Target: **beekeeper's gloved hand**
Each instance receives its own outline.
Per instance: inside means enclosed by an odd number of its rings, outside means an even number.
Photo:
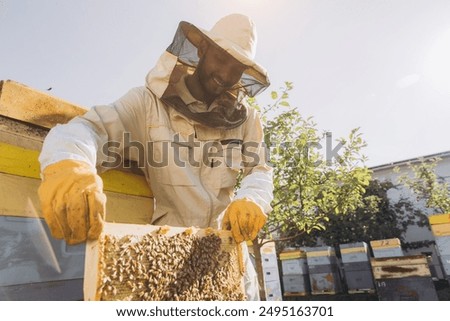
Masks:
[[[260,206],[251,200],[245,199],[240,199],[232,202],[228,207],[225,212],[222,224],[223,229],[231,230],[233,237],[237,243],[255,239],[258,233],[264,225],[268,217],[263,212]]]
[[[58,239],[65,239],[68,244],[77,244],[89,239],[97,239],[102,231],[105,213],[106,196],[103,192],[103,184],[101,179],[90,165],[84,162],[72,160],[64,160],[48,166],[43,171],[42,182],[38,190],[40,200],[43,214],[53,236]]]

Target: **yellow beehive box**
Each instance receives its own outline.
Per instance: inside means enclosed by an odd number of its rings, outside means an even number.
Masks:
[[[374,257],[376,258],[395,257],[404,256],[404,254],[401,247],[401,241],[397,238],[393,238],[391,239],[375,240],[370,242],[370,244],[372,248]]]
[[[287,251],[281,252],[279,256],[280,260],[289,260],[293,259],[304,258],[306,259],[306,252],[302,250],[289,250],[291,251]]]
[[[88,241],[86,248],[84,287],[84,300],[149,300],[153,301],[164,300],[178,301],[235,300],[245,300],[243,278],[244,266],[241,245],[235,243],[230,231],[219,230],[131,224],[119,224],[107,223],[98,241]]]
[[[42,217],[37,196],[37,189],[40,183],[40,165],[38,159],[42,144],[49,129],[60,123],[65,123],[74,117],[84,114],[87,109],[62,100],[14,81],[0,81],[0,155],[0,190],[5,192],[0,194],[0,215],[26,217]],[[123,222],[145,224],[150,222],[154,206],[152,193],[144,176],[136,174],[129,169],[109,170],[101,174],[105,193],[108,199],[106,220],[113,222]],[[32,214],[24,207],[30,203],[29,199],[36,209]],[[123,218],[122,214],[126,208],[127,216]]]
[[[41,182],[38,158],[44,140],[50,128],[58,124],[67,122],[74,117],[85,113],[86,109],[33,89],[13,81],[0,81],[0,224],[2,228],[0,235],[4,244],[15,244],[9,247],[4,261],[8,263],[7,269],[0,272],[3,286],[0,286],[0,292],[5,291],[6,298],[14,293],[13,297],[27,297],[33,300],[38,299],[79,300],[83,297],[80,288],[84,271],[84,246],[69,246],[62,240],[55,240],[44,226],[42,211],[37,191]],[[107,200],[105,221],[147,224],[151,222],[154,205],[151,191],[143,175],[135,174],[139,171],[124,168],[105,172],[101,175]],[[31,242],[36,245],[36,251],[30,249]]]
[[[433,215],[429,217],[429,222],[431,225],[444,224],[450,223],[450,213],[445,213],[447,214]]]
[[[431,225],[432,232],[434,236],[438,237],[445,236],[450,236],[450,223],[445,223],[447,224],[439,224]]]

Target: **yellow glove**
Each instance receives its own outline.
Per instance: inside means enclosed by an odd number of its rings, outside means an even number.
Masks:
[[[222,223],[223,229],[231,230],[233,236],[236,242],[238,243],[249,240],[255,239],[258,233],[265,223],[268,217],[263,212],[259,205],[248,199],[241,199],[232,202],[226,210]]]
[[[105,212],[106,197],[103,191],[103,186],[101,178],[95,173],[89,165],[81,161],[69,160],[64,160],[50,165],[43,170],[43,179],[38,191],[43,214],[53,236],[58,239],[65,239],[68,244],[77,244],[83,242],[87,239],[97,239],[102,232]]]

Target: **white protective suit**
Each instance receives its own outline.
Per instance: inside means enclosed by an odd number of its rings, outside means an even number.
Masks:
[[[250,199],[260,205],[265,213],[270,213],[273,187],[272,180],[272,169],[267,165],[265,151],[261,144],[263,140],[263,130],[257,111],[249,107],[246,121],[234,129],[218,129],[205,126],[190,120],[169,106],[160,99],[167,87],[170,76],[177,62],[177,57],[166,51],[159,60],[155,68],[150,71],[146,79],[146,86],[132,89],[124,96],[110,105],[96,106],[89,110],[84,116],[75,118],[67,124],[54,127],[47,136],[39,159],[42,170],[49,165],[65,159],[72,159],[86,162],[101,172],[118,165],[117,156],[126,156],[138,162],[143,171],[155,197],[155,208],[151,223],[157,225],[208,227],[220,228],[221,215],[232,200],[246,198]],[[251,300],[259,299],[258,283],[254,267],[248,258],[248,253],[244,253],[246,264],[245,282],[247,298]],[[186,88],[180,96],[186,104],[196,103]],[[238,191],[233,193],[239,170],[243,170],[244,177]],[[182,90],[185,85],[182,80],[176,87]],[[242,154],[244,146],[247,152]]]

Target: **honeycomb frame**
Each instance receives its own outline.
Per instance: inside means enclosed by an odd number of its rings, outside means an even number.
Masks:
[[[152,301],[201,301],[218,300],[222,301],[245,300],[243,277],[244,267],[241,244],[235,244],[230,231],[206,229],[130,224],[107,223],[99,239],[94,241],[88,241],[86,248],[84,295],[85,300]]]

